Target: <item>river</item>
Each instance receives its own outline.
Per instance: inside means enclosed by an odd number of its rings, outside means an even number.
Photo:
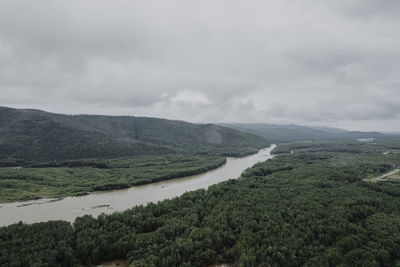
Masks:
[[[27,223],[42,222],[52,220],[62,220],[73,222],[77,217],[89,214],[96,217],[102,213],[109,213],[126,210],[136,205],[145,204],[179,196],[186,192],[208,187],[209,186],[230,179],[239,177],[242,172],[256,163],[264,161],[272,157],[270,152],[276,145],[272,145],[271,147],[262,149],[257,153],[252,155],[240,158],[227,158],[227,163],[220,167],[201,174],[180,178],[172,179],[146,185],[136,186],[130,188],[119,190],[96,192],[91,193],[87,195],[75,197],[68,197],[61,199],[43,199],[30,201],[6,203],[0,204],[0,227],[21,221]]]

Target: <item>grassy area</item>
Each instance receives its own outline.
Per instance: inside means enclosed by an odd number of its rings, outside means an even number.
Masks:
[[[61,197],[85,194],[92,191],[119,189],[137,185],[155,182],[163,180],[198,174],[217,167],[225,163],[225,158],[214,156],[198,156],[176,155],[169,155],[167,156],[144,156],[132,158],[125,158],[106,160],[101,162],[91,161],[92,162],[85,161],[65,162],[60,165],[72,166],[75,165],[101,166],[99,167],[46,167],[52,164],[42,164],[41,167],[29,168],[14,168],[12,167],[0,168],[0,202],[5,202],[35,199],[47,197]]]

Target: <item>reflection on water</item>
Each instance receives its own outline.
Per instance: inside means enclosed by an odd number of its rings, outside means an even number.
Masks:
[[[197,175],[163,181],[151,184],[132,187],[127,189],[99,192],[95,192],[88,195],[75,197],[68,197],[61,199],[45,199],[21,202],[15,202],[2,205],[0,212],[0,226],[8,225],[20,221],[30,223],[52,220],[64,220],[72,222],[78,217],[88,214],[96,216],[102,213],[111,213],[117,211],[122,211],[137,205],[160,201],[166,199],[182,195],[184,192],[196,190],[202,188],[208,188],[208,186],[233,178],[239,177],[243,170],[252,166],[258,162],[264,161],[272,157],[270,153],[275,146],[274,144],[271,147],[260,150],[258,153],[248,156],[240,158],[227,158],[227,163],[216,169]]]

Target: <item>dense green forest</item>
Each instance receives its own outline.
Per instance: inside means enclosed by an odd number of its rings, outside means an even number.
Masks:
[[[124,258],[133,266],[206,266],[216,263],[231,263],[240,266],[393,266],[400,265],[400,182],[390,181],[373,183],[362,181],[367,177],[372,177],[400,167],[400,155],[396,150],[400,142],[392,141],[380,144],[353,142],[313,142],[283,145],[277,149],[277,156],[246,170],[238,180],[231,180],[209,187],[209,189],[186,193],[180,197],[145,206],[138,206],[124,212],[100,216],[96,219],[89,216],[77,218],[73,225],[60,221],[28,225],[20,223],[0,228],[0,266],[85,266],[111,259]],[[393,149],[388,153],[383,153],[389,146]]]
[[[7,167],[0,168],[0,203],[5,202],[21,200],[27,200],[48,197],[60,197],[85,194],[92,191],[99,191],[126,188],[131,186],[145,184],[202,173],[220,166],[226,162],[225,157],[218,156],[198,155],[176,155],[172,154],[167,157],[163,156],[141,156],[130,158],[123,158],[104,160],[86,160],[64,161],[45,163],[32,164],[23,168]]]
[[[57,114],[36,110],[16,109],[0,107],[0,166],[19,166],[28,165],[35,162],[73,160],[72,159],[134,157],[144,155],[182,154],[187,153],[222,155],[242,155],[251,153],[260,148],[268,146],[268,142],[258,136],[211,124],[196,124],[180,121],[152,118],[124,116],[76,115],[67,115]]]

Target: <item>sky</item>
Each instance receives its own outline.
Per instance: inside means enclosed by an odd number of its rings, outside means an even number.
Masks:
[[[170,0],[166,1],[76,0],[1,0],[0,5],[0,106],[40,109],[56,113],[127,115],[170,118],[194,122],[247,122],[333,126],[354,130],[400,131],[400,15],[400,0],[244,0]]]

